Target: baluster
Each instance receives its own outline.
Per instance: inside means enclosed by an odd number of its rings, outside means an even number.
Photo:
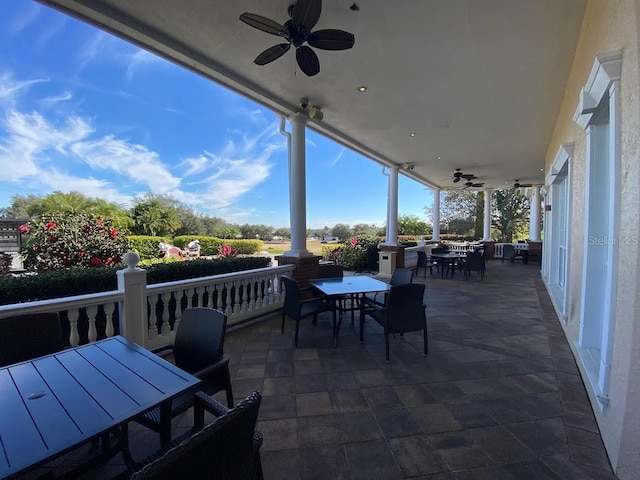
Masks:
[[[233,306],[233,313],[240,313],[242,304],[241,306],[240,289],[238,283],[242,283],[241,282],[233,281],[233,285],[235,286],[235,290]]]
[[[110,302],[103,306],[105,313],[105,337],[114,337],[114,326],[113,317],[115,310],[116,305],[114,302]]]
[[[215,283],[215,288],[217,295],[216,309],[222,311],[223,305],[223,293],[224,283]]]
[[[70,323],[70,329],[69,342],[72,347],[79,345],[79,339],[78,325],[79,313],[80,315],[79,309],[73,309],[67,311],[69,323]]]
[[[160,296],[162,300],[163,304],[162,317],[162,324],[161,329],[162,335],[167,335],[170,333],[170,329],[169,318],[170,318],[169,311],[169,307],[170,293],[162,293]]]
[[[213,303],[213,285],[212,283],[210,284],[205,286],[204,289],[204,297],[202,301],[202,307],[206,303],[208,308],[214,308]]]
[[[86,308],[86,313],[88,320],[88,339],[90,343],[95,342],[97,338],[96,317],[98,309],[98,305],[93,305]]]
[[[263,305],[263,299],[262,284],[263,276],[257,276],[253,281],[254,288],[253,301],[254,309],[257,310],[261,309]]]
[[[262,302],[263,297],[262,288],[262,284],[263,276],[261,275],[252,281],[254,286],[253,291],[253,301],[254,309],[259,310],[263,307]]]
[[[249,311],[252,311],[259,307],[259,279],[253,278],[248,281],[250,289],[251,295],[249,302]]]
[[[183,311],[182,310],[182,296],[178,296],[179,292],[174,292],[174,298],[176,298],[176,303],[175,316],[173,328],[173,332],[176,332],[178,328],[181,321]]]
[[[159,294],[156,298],[155,302],[150,301],[151,315],[151,324],[149,330],[150,330],[150,334],[153,338],[157,338],[159,334],[158,324],[159,322],[157,311],[158,303],[160,298]]]
[[[232,299],[231,295],[232,283],[234,282],[225,282],[226,294],[226,305],[225,312],[228,318],[229,317],[230,317],[233,312],[232,311]]]
[[[242,282],[242,295],[243,299],[241,311],[246,313],[249,311],[251,304],[251,281],[248,279],[244,279]]]
[[[195,289],[189,288],[188,288],[184,290],[184,291],[187,300],[185,308],[190,308],[192,305],[192,301],[194,290]]]

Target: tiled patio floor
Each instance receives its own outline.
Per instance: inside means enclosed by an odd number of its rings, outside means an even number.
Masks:
[[[367,321],[364,346],[359,343],[357,333],[348,320],[342,327],[339,348],[331,348],[331,316],[321,317],[316,327],[302,321],[299,348],[293,348],[294,321],[288,319],[285,334],[280,333],[280,315],[228,334],[224,350],[231,358],[234,393],[237,400],[257,388],[264,394],[258,424],[264,436],[262,456],[265,479],[403,479],[463,480],[472,479],[559,480],[614,479],[577,367],[539,276],[538,265],[504,264],[491,260],[483,283],[477,276],[466,282],[462,276],[444,280],[435,275],[413,280],[425,283],[430,342],[430,356],[422,356],[420,333],[411,333],[391,340],[391,362],[384,362],[384,343],[380,328]],[[133,454],[138,457],[158,447],[157,435],[132,427]],[[119,470],[122,459],[118,456],[106,467],[84,478],[108,478]],[[178,421],[185,424],[190,420],[187,413]],[[60,458],[58,466],[70,462]]]

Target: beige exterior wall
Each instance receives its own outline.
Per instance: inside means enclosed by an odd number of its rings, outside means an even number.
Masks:
[[[548,171],[561,144],[575,142],[574,156],[571,160],[572,182],[570,241],[568,317],[565,332],[574,351],[579,337],[582,280],[585,234],[585,182],[586,178],[585,131],[573,119],[581,90],[586,83],[597,55],[615,51],[622,51],[620,87],[621,101],[621,134],[619,234],[619,253],[615,326],[609,406],[602,415],[587,381],[587,388],[613,469],[621,479],[637,479],[640,471],[640,251],[638,243],[640,238],[640,160],[639,156],[640,128],[640,69],[638,44],[640,40],[640,0],[590,0],[586,10],[581,33],[562,105],[546,155],[546,170]]]

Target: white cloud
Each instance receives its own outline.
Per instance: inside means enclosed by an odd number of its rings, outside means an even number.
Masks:
[[[157,153],[149,150],[145,146],[133,144],[109,135],[97,140],[74,143],[71,147],[73,153],[94,170],[110,170],[126,177],[130,181],[142,184],[146,184],[153,193],[167,193],[179,186],[180,179],[172,175],[161,161]]]
[[[255,136],[243,136],[238,143],[230,140],[224,145],[219,153],[215,154],[206,151],[197,157],[184,160],[178,167],[190,169],[185,172],[185,177],[189,176],[191,186],[197,186],[196,193],[174,192],[174,194],[184,202],[200,210],[216,211],[219,216],[221,211],[228,212],[229,218],[247,216],[251,214],[251,210],[237,210],[234,206],[241,198],[269,177],[273,164],[270,160],[273,154],[286,148],[285,140],[277,132],[277,124],[273,123]]]
[[[11,73],[5,71],[0,74],[0,102],[10,105],[14,103],[18,96],[26,91],[33,84],[50,81],[47,79],[36,79],[19,81],[14,79]]]
[[[89,197],[96,198],[101,198],[116,203],[125,207],[131,206],[133,198],[133,196],[124,194],[120,192],[107,181],[91,177],[85,178],[66,174],[53,169],[48,171],[38,181],[38,187],[46,187],[48,191],[60,191],[65,192],[78,191]]]
[[[338,154],[333,160],[329,162],[329,166],[332,167],[336,165],[340,160],[345,151],[345,150],[343,147]]]
[[[112,60],[117,53],[119,46],[119,41],[110,35],[97,29],[94,34],[85,42],[81,45],[77,55],[77,59],[78,63],[76,73],[76,77],[89,65],[94,62],[104,59]]]
[[[17,35],[30,25],[31,25],[36,18],[40,14],[42,7],[34,3],[30,2],[20,7],[20,15],[10,20],[7,30],[13,36]]]
[[[207,157],[212,155],[205,151],[205,154],[194,158],[188,158],[182,161],[178,166],[179,170],[183,172],[184,177],[186,177],[197,174],[205,170],[209,162]]]
[[[126,71],[126,81],[130,82],[137,71],[147,68],[153,65],[163,66],[164,60],[154,54],[142,49],[139,49],[131,54],[125,55],[124,61],[128,64]]]
[[[65,102],[69,100],[74,97],[70,91],[65,91],[57,95],[48,97],[43,99],[41,102],[45,107],[50,107],[60,102]]]

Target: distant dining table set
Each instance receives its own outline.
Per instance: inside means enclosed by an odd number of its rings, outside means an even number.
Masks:
[[[93,459],[94,466],[120,451],[130,461],[127,424],[141,414],[159,406],[162,420],[170,429],[171,421],[170,410],[172,398],[198,388],[200,380],[120,335],[100,341],[68,349],[52,354],[0,368],[0,478],[9,478],[32,467],[43,464],[90,441],[103,439],[103,453]],[[119,434],[119,443],[114,447],[106,447],[110,434]]]

